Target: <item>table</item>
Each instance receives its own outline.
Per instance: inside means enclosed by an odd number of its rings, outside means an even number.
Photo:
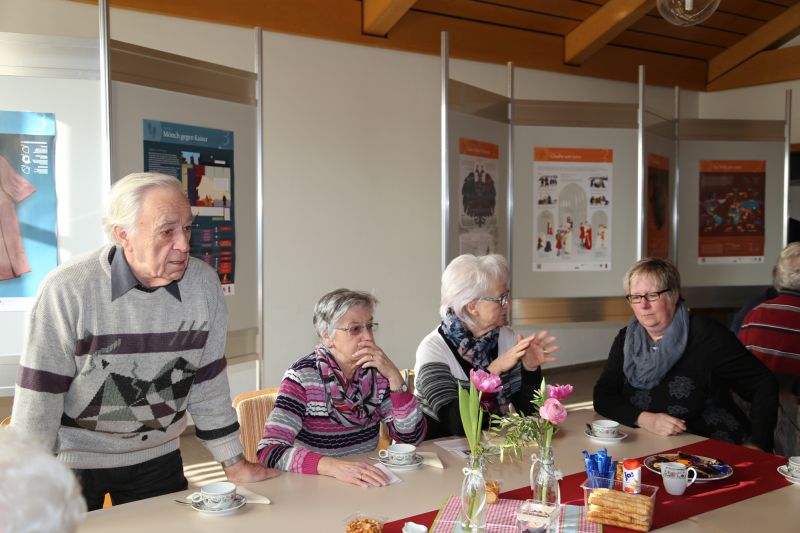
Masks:
[[[275,479],[244,486],[271,499],[272,505],[248,505],[239,512],[225,517],[205,516],[172,500],[186,496],[187,491],[118,506],[90,513],[79,532],[149,533],[163,531],[219,532],[288,531],[339,532],[344,530],[344,521],[351,514],[364,511],[393,521],[439,508],[451,494],[460,493],[463,459],[444,450],[432,442],[425,442],[419,450],[437,452],[445,466],[443,470],[425,466],[417,471],[397,472],[403,483],[381,488],[360,488],[327,477],[286,473]],[[790,524],[800,524],[800,486],[792,485],[661,528],[659,532],[742,532],[757,528],[762,531],[791,531]],[[586,423],[599,416],[589,409],[571,412],[553,442],[557,466],[567,475],[584,470],[582,450],[595,451],[603,447],[589,440],[584,434]],[[640,429],[623,428],[630,435],[623,442],[606,446],[613,457],[637,457],[696,442],[704,438],[688,434],[666,438],[657,436]],[[489,475],[496,474],[503,482],[502,491],[528,486],[530,460],[489,465]],[[357,456],[364,460],[376,454]]]

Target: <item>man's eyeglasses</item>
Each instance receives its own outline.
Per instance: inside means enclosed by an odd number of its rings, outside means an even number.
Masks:
[[[665,289],[660,291],[654,292],[650,292],[643,295],[641,294],[629,294],[625,296],[628,302],[632,304],[636,304],[640,303],[644,298],[649,302],[654,302],[659,300],[660,296],[665,293],[670,291],[672,289]]]
[[[505,306],[509,301],[509,293],[508,291],[500,296],[496,297],[480,297],[476,299],[479,301],[489,301],[499,303],[500,306]]]
[[[337,330],[349,332],[348,333],[350,337],[357,337],[362,334],[365,329],[369,332],[372,332],[378,329],[379,323],[369,322],[371,323],[354,325],[344,328],[334,328]]]

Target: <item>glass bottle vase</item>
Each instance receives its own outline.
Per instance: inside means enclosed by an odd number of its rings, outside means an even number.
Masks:
[[[560,471],[556,468],[553,457],[553,452],[552,448],[548,448],[543,452],[540,450],[532,455],[532,464],[530,472],[530,481],[533,499],[546,503],[560,505],[560,495],[559,480],[563,477]]]
[[[461,512],[459,520],[462,532],[475,532],[484,531],[486,523],[486,502],[487,498],[484,474],[485,466],[484,456],[470,454],[467,459],[467,466],[463,469],[464,477],[461,492]]]

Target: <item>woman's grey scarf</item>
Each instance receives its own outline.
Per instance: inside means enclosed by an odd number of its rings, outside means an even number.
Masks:
[[[624,357],[623,364],[623,372],[629,383],[639,389],[649,390],[658,385],[666,374],[683,354],[687,344],[688,332],[689,313],[683,303],[679,302],[672,320],[661,340],[654,343],[645,329],[634,316],[628,323],[623,350]]]

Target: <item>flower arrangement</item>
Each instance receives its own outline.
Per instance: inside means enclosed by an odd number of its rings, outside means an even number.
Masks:
[[[501,460],[506,449],[517,455],[521,455],[524,449],[535,442],[540,449],[543,457],[547,457],[550,448],[553,435],[557,430],[559,424],[563,423],[567,416],[567,412],[561,401],[570,396],[574,389],[571,385],[547,385],[543,378],[539,389],[535,391],[531,402],[535,408],[535,414],[528,416],[523,416],[517,413],[505,416],[492,415],[491,420],[496,433],[503,435],[503,444],[501,448]]]
[[[473,456],[480,455],[483,450],[480,440],[483,417],[483,411],[488,407],[481,402],[484,393],[493,394],[502,390],[501,378],[493,373],[471,369],[470,374],[470,389],[468,393],[463,387],[459,387],[459,410],[463,428],[469,445],[470,451]]]

